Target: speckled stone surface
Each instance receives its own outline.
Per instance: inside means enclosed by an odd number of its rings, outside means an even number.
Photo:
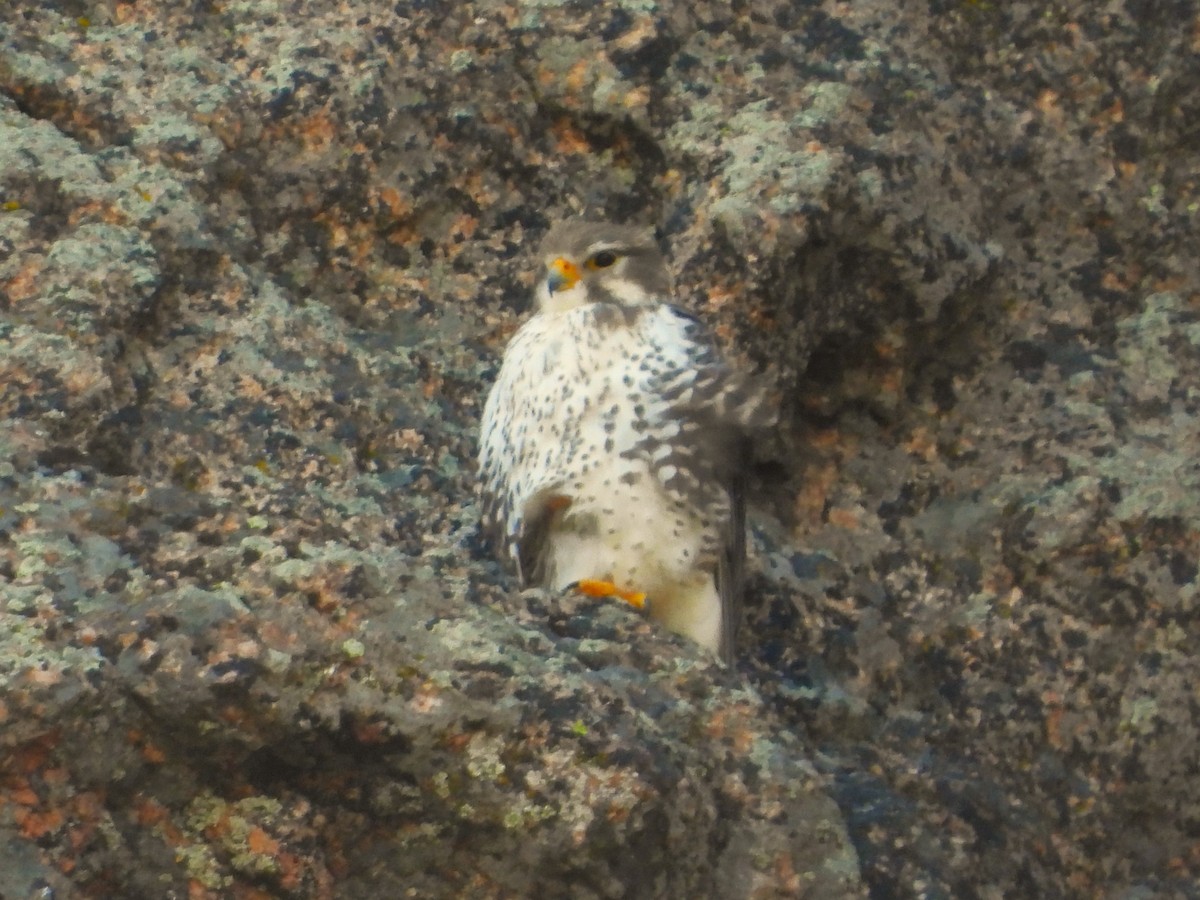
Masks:
[[[1200,299],[1198,277],[1200,18],[1194,4],[783,3],[245,3],[4,3],[0,17],[0,896],[80,897],[1195,897],[1200,870],[1197,570],[1200,559]],[[659,226],[683,297],[746,362],[779,382],[785,414],[756,471],[753,584],[735,672],[615,604],[519,592],[478,540],[472,470],[479,405],[531,287],[528,254],[551,220],[580,211]]]

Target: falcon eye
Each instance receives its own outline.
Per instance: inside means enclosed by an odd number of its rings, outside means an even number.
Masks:
[[[610,267],[616,263],[618,256],[614,252],[605,250],[597,253],[590,257],[586,263],[587,267],[591,269],[600,269]]]

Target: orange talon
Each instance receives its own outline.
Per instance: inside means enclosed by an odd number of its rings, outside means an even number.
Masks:
[[[601,580],[587,579],[580,579],[574,586],[577,591],[587,596],[596,597],[607,597],[612,596],[618,593],[617,587],[611,582]]]
[[[646,594],[642,592],[630,591],[618,591],[617,596],[636,609],[641,610],[644,608],[646,600]]]
[[[641,592],[620,590],[616,585],[609,581],[590,579],[582,579],[575,584],[575,589],[586,596],[595,597],[618,597],[640,611],[645,605],[646,595]]]

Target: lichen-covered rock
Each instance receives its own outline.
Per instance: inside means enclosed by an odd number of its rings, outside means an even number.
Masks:
[[[1200,871],[1196,722],[1200,333],[1195,251],[1200,163],[1187,150],[1197,114],[1197,14],[1190,4],[882,4],[615,2],[269,4],[7,4],[0,11],[0,895],[104,896],[499,897],[1192,896]],[[472,470],[479,402],[530,290],[529,250],[551,219],[579,212],[657,224],[672,252],[681,300],[712,322],[720,339],[780,383],[785,415],[757,470],[754,589],[735,673],[618,605],[518,591],[477,538]]]

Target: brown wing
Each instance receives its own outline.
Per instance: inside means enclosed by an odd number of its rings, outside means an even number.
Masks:
[[[546,490],[526,504],[520,532],[516,537],[515,555],[517,560],[518,574],[524,586],[547,585],[553,579],[553,573],[546,570],[546,553],[548,536],[552,528],[572,502],[570,497],[555,490]]]
[[[737,630],[740,624],[744,585],[746,549],[746,537],[744,477],[738,474],[730,486],[730,513],[718,561],[716,584],[722,607],[722,627],[719,650],[719,654],[726,664],[732,666],[735,658]]]
[[[719,523],[710,551],[722,612],[721,657],[732,663],[742,603],[746,550],[745,523],[745,468],[750,455],[750,435],[774,424],[777,408],[766,388],[723,362],[703,324],[685,312],[666,306],[660,320],[677,335],[675,346],[683,349],[682,355],[662,356],[663,367],[650,382],[650,393],[657,397],[650,424],[661,423],[663,438],[651,427],[636,451],[651,461],[665,488]]]

